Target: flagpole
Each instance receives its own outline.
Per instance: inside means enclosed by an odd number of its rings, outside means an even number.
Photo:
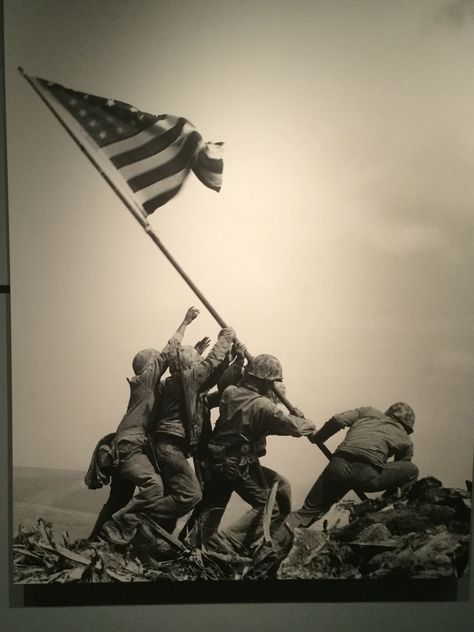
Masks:
[[[203,304],[222,328],[228,327],[228,325],[202,293],[168,250],[163,243],[152,229],[149,223],[147,221],[147,225],[144,227],[145,231],[151,239],[164,255]]]
[[[202,293],[172,255],[152,229],[148,221],[142,214],[127,198],[120,190],[99,163],[90,153],[87,148],[79,139],[69,127],[52,105],[45,97],[27,74],[22,67],[18,67],[19,72],[25,79],[48,108],[53,115],[74,142],[93,165],[138,222],[150,238],[161,251],[175,269],[211,314],[220,326],[224,328],[228,326],[224,320]],[[278,387],[274,382],[274,390],[280,400],[292,414],[295,410],[295,407],[288,400]],[[250,353],[246,357],[251,358]]]
[[[89,160],[125,205],[155,244],[162,252],[175,269],[209,311],[221,327],[227,327],[226,323],[202,293],[153,231],[147,219],[134,206],[120,190],[94,157],[90,153],[86,147],[68,126],[51,104],[38,89],[34,83],[20,66],[18,70],[38,95],[82,152]]]

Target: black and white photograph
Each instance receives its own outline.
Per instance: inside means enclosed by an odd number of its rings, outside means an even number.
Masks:
[[[473,457],[474,293],[474,177],[474,2],[467,0],[250,1],[4,0],[5,83],[11,327],[11,583],[25,595],[25,605],[331,601],[456,600],[469,578]]]

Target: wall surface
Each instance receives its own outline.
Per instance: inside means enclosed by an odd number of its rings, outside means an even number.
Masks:
[[[48,630],[55,631],[81,632],[85,629],[91,630],[123,631],[140,628],[144,632],[148,630],[206,630],[212,626],[215,630],[273,632],[277,630],[332,630],[336,632],[361,632],[371,628],[382,628],[388,632],[403,630],[407,632],[418,630],[429,632],[452,630],[463,632],[473,629],[473,589],[471,577],[471,599],[467,598],[467,580],[461,583],[457,603],[383,603],[251,604],[176,606],[112,606],[69,608],[11,608],[9,604],[9,578],[8,574],[11,490],[10,470],[12,457],[11,426],[10,302],[9,293],[6,168],[6,152],[3,146],[0,156],[0,281],[3,290],[0,296],[0,400],[1,412],[0,439],[0,625],[2,632],[28,632]],[[472,17],[472,1],[432,2],[454,23]],[[28,3],[8,2],[10,20],[28,9]],[[461,370],[464,357],[449,354],[443,359],[455,372]],[[404,242],[403,229],[398,235],[399,243],[406,247],[423,246],[425,236],[421,228],[416,237],[416,244]],[[472,432],[464,423],[462,430],[467,438],[468,445],[463,447],[463,461],[468,463],[472,446],[469,442]],[[2,106],[0,140],[5,145],[4,111]],[[374,12],[380,11],[380,6],[393,7],[393,3],[372,2]],[[95,11],[99,3],[88,0],[80,5]],[[121,2],[115,4],[120,10],[140,4]],[[284,39],[284,33],[269,27],[272,36]],[[31,288],[37,300],[41,303],[41,288]],[[286,9],[290,3],[275,3],[275,8]],[[464,383],[462,374],[458,373],[457,389]],[[16,266],[20,278],[24,271],[17,259]],[[18,236],[24,227],[18,221],[15,227]],[[346,6],[356,13],[357,1]],[[218,221],[218,212],[211,208],[214,221]],[[277,78],[278,63],[271,71],[272,75]],[[170,10],[171,4],[164,2],[162,8]],[[33,453],[24,446],[26,458]],[[22,322],[19,330],[26,331],[26,324]],[[37,62],[39,66],[47,61],[45,57]],[[107,43],[113,53],[114,41]],[[462,262],[456,260],[453,265],[462,267]],[[310,5],[303,2],[297,4],[304,8]],[[128,351],[120,348],[124,358]],[[45,304],[52,297],[44,296]],[[3,76],[1,98],[3,107]],[[365,10],[370,3],[362,2]],[[16,195],[20,195],[17,180]],[[30,21],[29,26],[34,31],[34,24]],[[44,50],[51,55],[51,47]],[[18,157],[12,156],[12,161],[18,161]],[[336,161],[337,152],[331,156]],[[427,468],[432,464],[426,461]],[[94,25],[88,27],[93,31]],[[278,62],[284,64],[283,58]]]

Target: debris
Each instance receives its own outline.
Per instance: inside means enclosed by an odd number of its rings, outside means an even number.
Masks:
[[[371,499],[352,507],[348,523],[345,527],[328,529],[314,541],[310,540],[306,529],[297,530],[292,549],[280,566],[277,576],[283,578],[311,579],[359,576],[368,578],[395,577],[425,578],[446,577],[460,577],[465,571],[468,561],[471,504],[467,491],[442,487],[442,483],[432,476],[417,482],[410,491],[403,494],[394,502],[392,497]],[[311,562],[318,561],[316,565],[303,562],[308,548],[312,549]],[[340,553],[340,564],[336,560],[335,550]]]
[[[416,481],[408,492],[407,497],[410,501],[421,498],[427,491],[436,488],[442,487],[442,482],[431,476],[429,476]]]
[[[359,534],[356,541],[358,543],[380,544],[389,542],[388,543],[392,544],[397,541],[393,539],[391,533],[385,525],[381,523],[375,523],[363,529]]]
[[[360,573],[350,562],[352,555],[351,547],[336,542],[322,532],[317,532],[306,529],[296,529],[294,543],[290,552],[279,568],[277,574],[278,579],[339,579],[360,578]]]
[[[284,559],[263,541],[271,554],[262,557],[260,546],[252,549],[253,558],[229,549],[190,548],[168,533],[156,528],[152,546],[149,534],[141,533],[130,545],[117,547],[102,541],[92,543],[84,540],[70,542],[67,533],[62,535],[62,541],[56,540],[52,524],[40,519],[32,530],[26,530],[20,523],[13,547],[13,574],[15,583],[26,584],[34,583],[172,581],[218,580],[293,579],[419,578],[460,577],[465,573],[469,558],[471,502],[469,491],[455,488],[444,488],[439,480],[430,476],[417,482],[411,489],[395,498],[391,496],[368,499],[360,503],[343,500],[309,529],[296,529],[292,548]]]
[[[341,528],[348,524],[352,509],[356,501],[348,500],[336,504],[321,518],[312,525],[309,529],[318,530],[322,530],[326,532],[334,528]]]

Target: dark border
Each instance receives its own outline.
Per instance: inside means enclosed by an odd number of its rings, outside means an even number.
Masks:
[[[109,605],[182,604],[262,603],[361,602],[391,602],[396,601],[415,602],[438,602],[455,601],[459,599],[458,579],[405,580],[390,580],[379,579],[375,580],[288,580],[236,581],[155,582],[120,584],[65,584],[13,585],[11,605],[15,607]]]
[[[12,463],[13,459],[12,450],[12,397],[11,374],[11,311],[10,288],[10,265],[7,164],[6,143],[6,106],[5,83],[5,53],[3,0],[0,0],[0,255],[0,274],[1,311],[4,315],[4,320],[1,324],[1,338],[0,343],[2,359],[0,365],[1,378],[0,387],[1,414],[0,441],[0,461],[5,470],[0,470],[1,477],[0,496],[1,505],[0,510],[0,523],[1,533],[8,536],[1,538],[2,546],[0,552],[0,568],[2,572],[0,576],[0,592],[2,596],[0,603],[3,609],[3,601],[8,595],[11,604],[13,579],[12,572],[13,553],[11,544],[13,540],[12,521]]]

